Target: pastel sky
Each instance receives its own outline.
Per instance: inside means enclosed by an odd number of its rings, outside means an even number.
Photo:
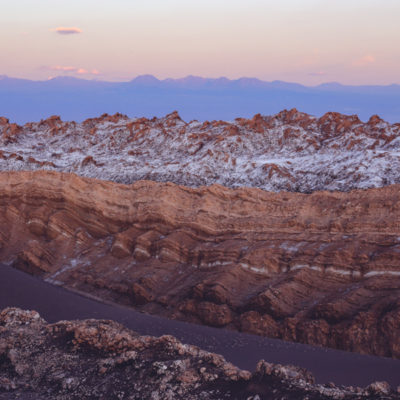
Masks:
[[[0,74],[35,79],[66,75],[106,80],[129,80],[140,74],[152,74],[160,78],[196,75],[211,77],[225,76],[229,78],[255,77],[265,80],[283,80],[312,85],[324,82],[336,81],[347,84],[383,84],[400,83],[400,0],[199,0],[0,0]]]

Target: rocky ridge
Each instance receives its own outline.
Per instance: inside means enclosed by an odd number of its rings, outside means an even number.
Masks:
[[[203,351],[196,347],[183,344],[170,335],[158,338],[138,335],[115,322],[103,320],[63,321],[49,325],[34,311],[24,311],[14,308],[9,308],[0,312],[0,399],[28,398],[33,399],[102,399],[106,398],[127,399],[246,399],[250,400],[275,399],[293,399],[306,398],[310,400],[337,399],[399,399],[400,395],[384,382],[375,382],[366,388],[338,387],[332,384],[326,385],[315,385],[313,376],[306,370],[291,366],[272,365],[263,360],[259,362],[254,373],[242,370],[229,363],[221,356]]]
[[[216,185],[194,189],[167,183],[140,181],[130,186],[48,171],[33,172],[4,172],[0,174],[0,261],[54,283],[105,299],[128,305],[147,312],[183,320],[311,344],[396,358],[400,358],[400,271],[398,262],[400,249],[400,187],[395,185],[379,189],[360,190],[343,193],[316,192],[312,194],[286,193],[270,193],[257,189],[231,189]]]
[[[124,183],[130,183],[142,179],[172,182],[189,186],[210,185],[216,183],[231,187],[251,186],[271,191],[292,191],[305,193],[320,190],[335,190],[346,191],[359,188],[380,187],[400,182],[398,171],[400,167],[400,124],[389,124],[375,115],[365,124],[356,116],[348,116],[331,112],[319,118],[304,114],[294,109],[271,116],[256,115],[251,119],[238,118],[234,121],[184,122],[176,112],[161,118],[130,118],[120,114],[104,115],[81,122],[64,122],[57,116],[35,123],[30,123],[20,126],[0,117],[0,170],[31,170],[44,169],[76,173],[80,175]]]

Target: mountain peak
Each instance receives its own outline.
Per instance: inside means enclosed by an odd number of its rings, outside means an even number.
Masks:
[[[144,75],[140,75],[135,78],[131,80],[131,83],[140,84],[147,84],[145,85],[152,84],[156,84],[160,82],[161,81],[154,76],[150,74],[142,74]]]

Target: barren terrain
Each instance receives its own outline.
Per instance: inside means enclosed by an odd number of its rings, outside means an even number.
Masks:
[[[374,382],[366,388],[342,387],[315,384],[313,375],[300,367],[275,365],[260,360],[254,373],[242,370],[229,363],[221,356],[206,352],[196,347],[183,344],[171,336],[153,337],[139,335],[114,322],[103,320],[65,321],[49,324],[33,311],[24,311],[14,308],[9,308],[0,312],[0,399],[102,399],[107,398],[130,399],[252,399],[293,399],[306,398],[312,400],[345,399],[398,399],[399,393],[384,382]]]
[[[400,285],[399,253],[400,249],[400,229],[399,186],[393,185],[379,189],[359,190],[346,193],[315,192],[311,194],[285,193],[271,193],[258,189],[231,189],[216,185],[194,189],[167,183],[141,181],[129,186],[53,172],[39,171],[35,172],[5,172],[0,175],[1,262],[42,277],[49,282],[91,294],[151,313],[178,319],[295,341],[384,356],[399,357]]]
[[[120,114],[106,115],[81,122],[64,122],[57,116],[35,123],[28,123],[22,126],[10,122],[5,118],[0,118],[0,170],[28,170],[45,169],[75,173],[79,175],[124,183],[130,183],[142,179],[176,183],[191,186],[209,185],[217,183],[229,187],[256,187],[271,191],[292,191],[308,193],[317,190],[333,190],[348,191],[352,189],[378,187],[400,182],[398,171],[400,167],[400,124],[390,124],[375,116],[371,117],[368,122],[363,122],[355,115],[349,116],[331,112],[317,118],[293,109],[271,116],[256,115],[251,119],[238,118],[233,121],[184,122],[176,112],[161,118],[130,118]]]

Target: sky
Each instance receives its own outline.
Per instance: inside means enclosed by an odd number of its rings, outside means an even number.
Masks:
[[[142,74],[152,74],[159,78],[176,78],[192,75],[217,78],[222,76],[234,79],[241,77],[256,77],[267,81],[282,80],[311,85],[334,81],[346,84],[400,84],[400,0],[239,0],[41,0],[0,0],[0,75],[43,80],[58,76],[71,76],[112,81],[126,81]]]

